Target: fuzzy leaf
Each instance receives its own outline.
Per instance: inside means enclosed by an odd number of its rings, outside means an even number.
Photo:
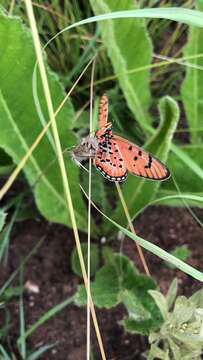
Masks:
[[[153,290],[149,290],[149,294],[151,295],[158,307],[161,313],[164,320],[166,320],[168,316],[168,309],[166,300],[162,293],[158,292],[160,291]]]
[[[149,117],[148,110],[150,103],[150,89],[149,85],[150,77],[150,69],[134,73],[128,73],[129,71],[138,69],[151,64],[152,56],[152,46],[146,30],[144,19],[139,19],[127,18],[129,19],[107,20],[99,24],[103,41],[106,47],[116,75],[128,105],[137,120],[142,127],[145,123],[149,123]],[[120,0],[116,1],[112,0],[91,0],[90,3],[95,14],[97,15],[114,11],[125,10],[132,10],[139,6],[139,2],[135,1],[131,2],[127,0]]]
[[[191,129],[196,130],[202,127],[203,100],[203,84],[202,69],[198,68],[198,66],[203,66],[203,57],[197,57],[188,61],[195,66],[194,67],[186,66],[186,75],[184,80],[182,84],[182,98],[189,126]],[[188,57],[199,54],[203,52],[203,33],[201,28],[195,27],[190,27],[189,34],[186,46],[185,45],[183,56]],[[202,143],[202,131],[190,131],[190,137],[191,141],[196,145],[198,143]],[[197,10],[203,11],[203,0],[196,0],[195,3]]]
[[[3,54],[0,58],[0,145],[11,157],[16,164],[21,160],[42,129],[42,125],[39,120],[33,100],[32,87],[32,78],[34,66],[36,59],[30,31],[25,28],[20,19],[9,17],[0,12],[0,53]],[[36,203],[41,213],[51,221],[71,225],[64,197],[63,188],[59,166],[57,161],[51,166],[47,166],[57,158],[51,140],[51,130],[48,134],[40,143],[32,155],[24,168],[25,174],[30,185],[34,184],[38,181],[34,188],[34,192]],[[68,175],[79,228],[85,230],[86,226],[85,215],[86,212],[82,197],[78,188],[78,168],[70,161],[66,161]],[[61,141],[62,148],[73,145],[76,141],[74,134],[70,130],[74,116],[73,106],[68,101],[57,117],[57,124]],[[47,68],[49,83],[53,101],[54,108],[56,109],[64,97],[65,93],[60,84],[57,77]],[[41,85],[38,79],[38,94],[45,119],[48,121],[48,115]]]
[[[190,298],[191,302],[194,303],[197,308],[199,307],[203,308],[203,289],[201,289],[199,290],[193,294]]]
[[[166,162],[170,148],[171,143],[174,131],[175,131],[177,123],[179,116],[179,110],[176,102],[172,98],[168,97],[163,97],[160,102],[159,108],[161,120],[160,126],[154,135],[147,144],[145,148],[164,162]],[[160,185],[159,181],[154,181],[146,180],[129,175],[127,180],[122,187],[123,194],[129,211],[132,219],[134,218],[144,206],[146,206],[155,196],[158,189]],[[124,215],[123,217],[123,210],[122,205],[123,204],[119,203],[115,212],[114,219],[120,224],[125,226],[128,223]]]
[[[177,295],[178,286],[178,282],[176,278],[172,280],[172,282],[167,293],[166,298],[166,300],[168,309],[169,311],[174,302]]]

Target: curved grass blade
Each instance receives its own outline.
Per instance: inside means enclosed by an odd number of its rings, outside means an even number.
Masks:
[[[92,202],[92,204],[97,211],[122,232],[127,236],[131,238],[133,241],[137,241],[139,245],[160,258],[165,261],[170,263],[177,268],[194,278],[202,282],[203,282],[203,273],[193,267],[178,259],[166,251],[144,239],[134,234],[120,225],[116,222],[114,221],[105,214]],[[89,197],[87,195],[82,188],[81,189],[87,198]]]
[[[38,327],[42,325],[48,320],[63,309],[67,306],[73,302],[74,298],[75,297],[71,297],[62,302],[63,303],[58,304],[54,307],[49,310],[39,319],[32,325],[31,325],[27,331],[25,331],[24,335],[19,337],[17,341],[18,347],[24,342],[26,338],[32,334]]]

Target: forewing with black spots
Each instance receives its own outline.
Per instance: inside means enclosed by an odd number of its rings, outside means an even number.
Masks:
[[[164,164],[154,157],[149,153],[145,151],[138,146],[121,137],[115,135],[111,138],[116,147],[119,151],[124,161],[125,166],[128,171],[135,175],[150,179],[157,180],[162,180],[166,179],[170,176],[170,172]]]

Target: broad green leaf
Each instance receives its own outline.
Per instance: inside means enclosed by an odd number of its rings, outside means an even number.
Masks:
[[[186,75],[184,80],[182,84],[182,98],[189,126],[191,129],[196,130],[202,126],[203,100],[203,73],[201,68],[199,68],[203,66],[203,58],[198,56],[194,59],[190,59],[189,62],[195,66],[191,67],[191,66],[186,67]],[[190,27],[187,43],[184,49],[184,57],[188,57],[193,55],[197,55],[203,52],[203,33],[201,29],[196,27]],[[202,131],[190,131],[190,137],[191,141],[196,145],[198,143],[202,143]],[[196,0],[195,2],[197,10],[203,11],[203,0]]]
[[[0,147],[0,175],[8,175],[11,171],[13,168],[12,160]]]
[[[133,291],[128,290],[124,290],[120,295],[121,302],[124,304],[128,312],[129,318],[133,319],[131,320],[140,321],[138,322],[151,319],[151,315],[150,313],[142,304],[142,300],[138,299],[140,298],[134,294]]]
[[[122,255],[114,254],[111,253],[106,259],[105,264],[96,274],[95,281],[91,283],[91,292],[93,299],[95,305],[100,308],[110,308],[119,304],[119,303],[123,303],[127,310],[129,316],[122,321],[122,324],[126,327],[130,322],[131,326],[131,332],[137,332],[145,334],[149,333],[150,329],[156,329],[160,325],[162,321],[160,313],[154,301],[148,293],[148,290],[156,288],[156,285],[152,279],[146,276],[138,274],[134,266],[128,258]],[[75,303],[79,306],[85,305],[86,301],[86,292],[83,285],[78,288],[79,289],[75,295]]]
[[[161,322],[160,318],[158,319],[153,319],[140,321],[136,321],[130,317],[125,317],[120,323],[124,326],[125,330],[131,333],[132,334],[136,334],[149,335],[149,332],[155,330],[160,327]]]
[[[137,120],[140,124],[142,126],[149,121],[148,109],[150,104],[150,90],[149,86],[150,78],[150,69],[134,73],[129,73],[130,71],[145,67],[150,65],[152,58],[152,47],[151,42],[148,36],[146,27],[143,19],[136,20],[132,18],[127,19],[111,20],[103,22],[100,26],[101,33],[104,44],[107,49],[109,57],[111,61],[116,75],[128,105]],[[139,6],[139,1],[117,0],[119,1],[110,0],[91,0],[90,2],[93,10],[96,15],[106,13],[117,10],[131,10]]]
[[[95,281],[91,285],[91,291],[95,305],[102,308],[110,308],[116,305],[120,302],[119,294],[125,285],[130,288],[134,283],[137,271],[133,264],[127,257],[118,255],[113,255],[110,249],[107,254],[105,264],[96,274]],[[81,286],[76,294],[75,298],[76,304],[80,306],[86,304],[86,292],[84,286]]]
[[[3,209],[0,209],[0,233],[5,223],[6,217],[7,215]]]
[[[161,313],[164,320],[166,320],[168,316],[168,308],[166,300],[162,293],[158,292],[160,291],[153,290],[149,290],[149,294],[151,295],[158,307]]]
[[[42,129],[34,103],[32,91],[32,78],[34,66],[36,59],[30,32],[25,27],[18,18],[7,17],[0,11],[0,51],[1,55],[0,60],[0,145],[11,157],[15,163],[18,163],[28,150]],[[49,140],[46,136],[35,150],[24,168],[25,174],[30,185],[37,183],[34,187],[34,192],[36,203],[41,213],[51,221],[70,225],[70,221],[63,193],[63,187],[59,168],[54,149],[51,145]],[[78,188],[78,168],[71,161],[66,158],[66,163],[76,216],[79,229],[86,230],[86,212],[82,197]],[[57,122],[62,148],[73,145],[77,141],[71,130],[70,130],[74,116],[73,108],[70,102],[67,102],[57,117]],[[65,94],[56,76],[47,68],[49,81],[54,107],[56,109],[64,97]],[[38,83],[38,95],[40,100],[40,104],[46,120],[48,121],[48,115],[41,85]],[[54,162],[51,167],[50,162]]]
[[[99,250],[97,245],[93,244],[91,244],[90,255],[90,274],[92,277],[95,273],[97,269],[99,261]],[[82,277],[81,267],[80,264],[77,251],[75,247],[71,255],[71,266],[74,273]],[[87,258],[88,248],[87,243],[81,243],[81,247],[85,264],[86,270],[87,268]]]
[[[157,156],[158,158],[166,163],[171,143],[174,131],[175,131],[179,116],[179,110],[176,102],[172,98],[168,97],[165,97],[161,99],[159,107],[160,115],[161,120],[160,125],[156,132],[145,146],[146,150]],[[160,185],[160,181],[155,181],[145,180],[141,178],[136,178],[135,176],[129,175],[127,180],[122,187],[123,194],[129,211],[132,219],[134,218],[144,206],[145,206],[152,200],[153,200]],[[113,218],[122,225],[126,225],[127,221],[124,215],[123,208],[121,203],[119,203],[116,210]]]

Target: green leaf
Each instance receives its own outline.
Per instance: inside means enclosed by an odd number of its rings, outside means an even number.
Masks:
[[[164,320],[166,320],[168,316],[168,308],[166,300],[162,293],[158,292],[160,291],[153,290],[149,290],[149,294],[151,295],[158,307],[161,313]]]
[[[203,308],[203,289],[201,289],[199,290],[193,294],[190,298],[191,302],[193,302],[197,308]]]
[[[149,68],[144,71],[133,73],[133,70],[138,70],[150,65],[152,60],[152,45],[147,33],[144,20],[140,19],[136,20],[132,18],[115,20],[110,20],[103,22],[100,27],[102,38],[113,66],[114,70],[128,105],[137,120],[140,124],[142,126],[149,121],[148,109],[150,104],[150,89],[149,85],[150,79],[150,70]],[[95,14],[102,14],[117,10],[131,10],[138,6],[139,2],[138,1],[130,2],[127,0],[120,0],[116,1],[112,0],[91,0],[90,3]]]
[[[110,308],[118,304],[120,301],[119,295],[120,291],[123,287],[123,283],[130,288],[134,283],[135,278],[137,271],[133,264],[127,257],[118,255],[113,255],[110,249],[104,251],[106,258],[105,264],[96,274],[95,281],[91,285],[91,290],[94,302],[96,306],[103,308]],[[77,305],[81,306],[86,303],[86,292],[84,286],[81,286],[76,294],[75,300]]]
[[[166,300],[168,309],[169,311],[174,302],[177,295],[178,286],[178,282],[176,277],[172,282],[167,293],[166,298]]]
[[[39,120],[33,100],[32,87],[32,78],[34,66],[36,59],[30,32],[25,27],[18,18],[7,17],[0,11],[0,53],[4,55],[0,57],[0,145],[11,157],[15,163],[19,163],[37,136],[42,131],[42,126]],[[51,221],[70,225],[70,221],[63,193],[63,186],[59,168],[54,149],[50,142],[50,137],[44,137],[32,155],[24,168],[25,174],[30,185],[37,183],[34,188],[34,192],[36,203],[41,213]],[[67,160],[66,164],[78,225],[81,230],[86,230],[86,212],[82,197],[78,188],[78,169],[73,162]],[[62,148],[72,145],[77,141],[72,131],[70,130],[74,116],[73,108],[69,100],[64,106],[57,117],[57,122]],[[55,110],[66,95],[60,84],[57,77],[47,68],[49,83]],[[45,117],[48,121],[48,115],[41,85],[38,83],[38,95],[40,100],[40,104]],[[54,165],[49,165],[54,161]]]
[[[90,274],[92,277],[95,273],[98,267],[99,259],[99,251],[98,246],[94,244],[91,244],[90,255]],[[73,272],[81,277],[82,277],[82,274],[79,260],[78,255],[76,248],[73,249],[71,256],[71,265]],[[87,243],[81,243],[81,247],[85,264],[86,270],[87,268],[87,258],[88,248]]]
[[[122,323],[128,331],[128,324],[130,324],[130,331],[135,333],[140,332],[147,335],[151,329],[157,329],[162,320],[160,313],[154,301],[148,293],[148,290],[156,288],[156,285],[152,279],[146,276],[138,274],[136,269],[132,263],[127,257],[109,252],[104,265],[96,274],[95,281],[91,283],[91,292],[93,299],[95,305],[100,308],[106,308],[108,309],[121,303],[123,303],[128,312],[128,318],[123,319]],[[79,306],[86,305],[86,292],[83,285],[78,288],[78,290],[75,296],[75,303]]]
[[[6,219],[7,213],[4,213],[6,212],[2,209],[0,209],[0,233],[1,231],[2,230],[4,225],[5,225],[5,221]]]
[[[139,298],[139,297],[134,294],[133,291],[128,290],[124,290],[120,295],[121,302],[124,304],[128,312],[129,317],[131,320],[140,321],[138,322],[151,319],[151,315],[149,311],[142,305],[142,301]]]
[[[203,58],[198,56],[194,59],[190,59],[189,62],[194,66],[186,66],[186,75],[184,80],[182,84],[182,98],[189,126],[193,131],[190,132],[190,137],[191,141],[195,144],[202,143],[202,131],[194,131],[202,126],[203,100],[203,78],[202,69],[197,67],[202,67],[203,63]],[[190,27],[189,34],[186,46],[185,45],[183,56],[188,57],[195,55],[201,54],[203,51],[203,33],[201,29],[194,27]],[[197,10],[203,10],[203,0],[196,0],[195,2]]]
[[[172,360],[169,357],[169,350],[164,350],[160,349],[157,345],[153,344],[152,344],[150,349],[147,353],[146,356],[147,354],[147,360],[153,360],[157,359],[164,360]]]
[[[13,168],[12,160],[0,147],[0,175],[8,175],[11,171]]]
[[[176,323],[181,324],[188,322],[192,317],[195,309],[194,305],[188,301],[188,299],[184,296],[179,296],[176,301],[175,304],[173,314],[173,318],[174,318]]]
[[[177,246],[174,250],[170,252],[172,255],[183,261],[186,261],[188,258],[190,256],[191,252],[186,245],[181,245],[183,246]],[[175,267],[171,264],[167,263],[167,266],[171,267],[169,268],[173,268]]]
[[[179,110],[176,102],[172,98],[168,97],[165,97],[161,99],[159,107],[160,115],[161,120],[160,125],[156,132],[145,146],[146,150],[147,150],[164,162],[166,162],[170,148],[171,143],[174,131],[175,131],[179,116]],[[140,210],[144,207],[152,200],[153,200],[160,185],[160,182],[146,180],[129,175],[127,181],[123,184],[122,189],[125,200],[127,204],[128,209],[132,219],[140,212]],[[127,220],[123,214],[123,208],[121,203],[119,203],[115,212],[114,219],[121,224],[125,226],[127,224]]]

